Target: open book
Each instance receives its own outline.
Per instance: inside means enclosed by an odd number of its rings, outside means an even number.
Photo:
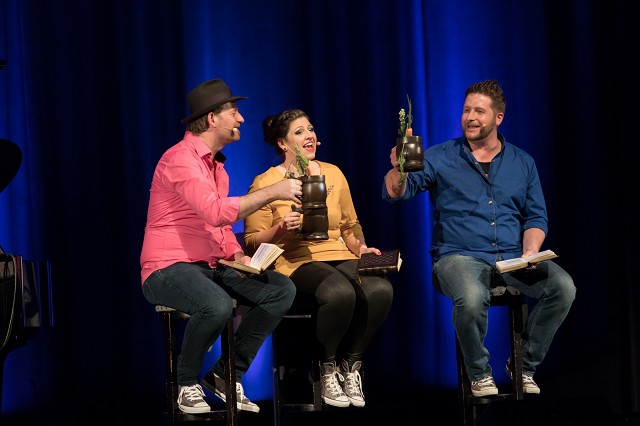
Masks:
[[[218,260],[219,263],[233,268],[250,274],[259,274],[271,266],[275,261],[283,252],[284,250],[274,244],[266,243],[261,243],[252,258],[249,266],[236,262],[223,259]]]
[[[358,272],[360,275],[383,274],[393,272],[399,272],[402,262],[399,249],[382,251],[380,256],[373,253],[366,253],[361,256],[358,263]]]
[[[546,251],[539,252],[530,256],[524,257],[520,257],[496,262],[496,267],[500,273],[507,272],[531,266],[533,264],[544,261],[556,258],[559,256],[551,250],[544,250]]]

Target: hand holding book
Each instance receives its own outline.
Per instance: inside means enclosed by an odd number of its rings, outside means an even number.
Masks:
[[[218,263],[228,266],[240,271],[250,274],[259,274],[271,266],[279,256],[283,253],[283,249],[274,244],[266,243],[261,243],[253,256],[252,256],[250,264],[248,266],[238,262],[222,259],[218,260]]]
[[[358,272],[360,275],[383,274],[393,272],[399,272],[402,262],[399,249],[382,251],[380,256],[374,253],[364,253],[360,258],[358,264]]]

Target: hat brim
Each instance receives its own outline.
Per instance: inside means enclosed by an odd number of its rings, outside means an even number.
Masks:
[[[233,96],[211,105],[197,112],[193,113],[186,117],[181,120],[181,123],[187,123],[193,121],[198,118],[212,111],[222,105],[226,103],[231,103],[246,99],[248,98],[246,97],[237,96]]]

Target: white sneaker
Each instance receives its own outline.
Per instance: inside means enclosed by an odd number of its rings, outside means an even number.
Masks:
[[[365,403],[362,385],[362,379],[360,374],[360,370],[362,366],[362,361],[356,361],[349,371],[347,360],[343,360],[340,365],[340,373],[343,378],[342,385],[343,390],[352,405],[358,407],[364,407]]]
[[[196,414],[205,413],[211,411],[210,406],[205,402],[204,398],[205,394],[202,388],[199,384],[188,386],[179,386],[178,406],[181,411],[191,414]]]
[[[259,406],[251,401],[245,396],[243,387],[241,383],[236,383],[237,405],[239,410],[248,411],[258,413],[260,410]]]
[[[540,389],[533,379],[533,374],[529,373],[523,371],[522,377],[523,385],[523,392],[530,394],[540,394]],[[511,361],[507,361],[507,363],[505,367],[505,371],[511,379],[513,379],[511,371],[509,367]]]
[[[498,395],[498,389],[494,381],[493,377],[490,375],[476,381],[471,381],[471,390],[474,397],[479,397],[493,395]]]
[[[201,380],[202,384],[224,402],[226,402],[225,387],[225,383],[224,379],[210,371]],[[258,405],[252,402],[245,396],[243,387],[241,383],[237,382],[236,383],[237,409],[257,413],[261,410]]]
[[[331,362],[321,364],[320,372],[321,378],[321,395],[325,404],[337,407],[347,407],[350,405],[350,401],[343,391],[340,381],[344,380],[340,373],[337,370],[335,361]]]

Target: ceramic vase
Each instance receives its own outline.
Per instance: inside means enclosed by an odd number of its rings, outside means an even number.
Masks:
[[[299,178],[302,182],[302,223],[301,232],[304,240],[328,240],[328,211],[326,203],[327,191],[324,175],[314,175],[312,176],[303,176]]]
[[[405,172],[412,172],[424,170],[424,153],[421,136],[405,136],[403,137],[398,137],[396,141],[396,158],[400,157],[400,153],[404,151],[404,156],[405,160],[404,169]]]

